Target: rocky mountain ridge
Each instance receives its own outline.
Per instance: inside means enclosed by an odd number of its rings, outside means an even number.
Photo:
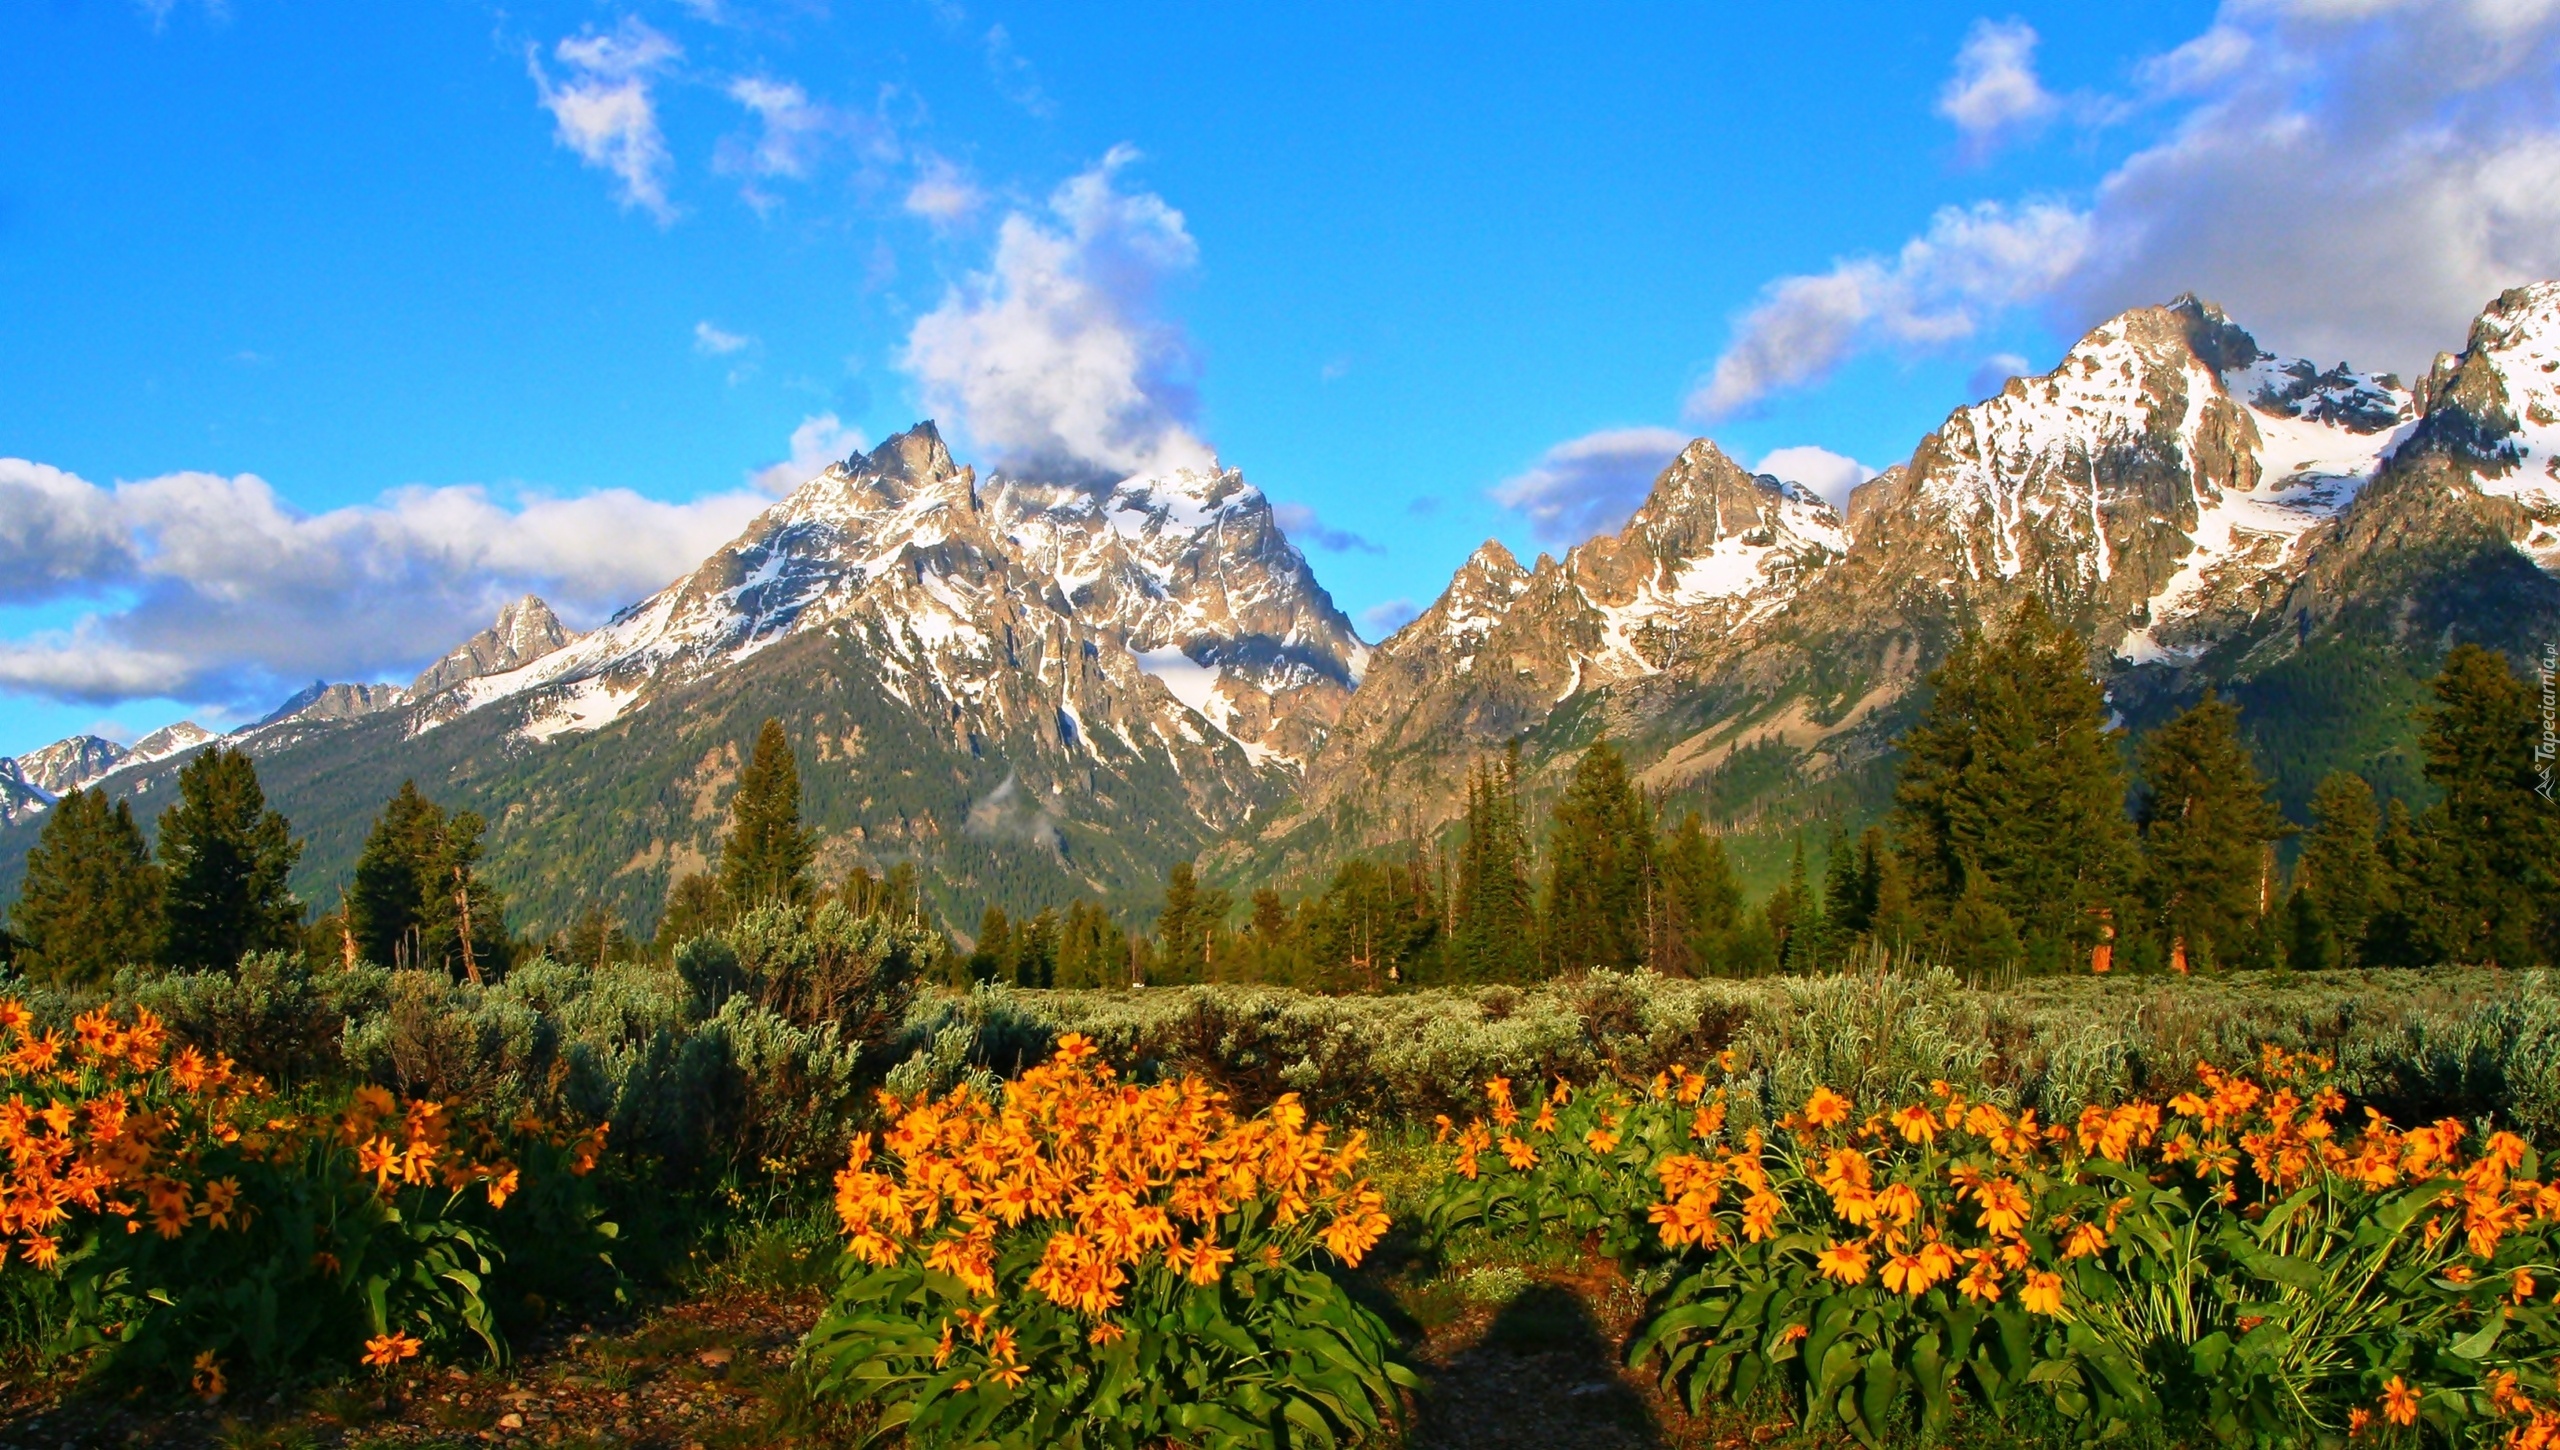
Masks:
[[[1673,461],[1627,526],[1524,570],[1496,545],[1478,551],[1433,605],[1374,651],[1369,675],[1292,801],[1221,858],[1238,878],[1285,876],[1445,825],[1459,808],[1467,763],[1516,740],[1548,782],[1602,734],[1628,747],[1650,789],[1732,831],[1856,820],[1880,809],[1892,736],[1918,707],[1926,674],[1960,630],[2000,617],[2031,593],[2091,634],[2096,664],[2134,724],[2211,684],[2285,709],[2268,691],[2316,656],[2385,653],[2394,687],[2355,705],[2372,740],[2389,735],[2378,712],[2405,704],[2409,678],[2455,637],[2489,637],[2516,648],[2532,629],[2559,621],[2559,457],[2560,283],[2505,293],[2422,384],[2269,354],[2217,308],[2191,297],[2122,314],[2089,331],[2052,370],[1955,411],[1901,463],[1857,489],[1843,519],[1770,478],[1752,478],[1703,439]],[[2495,617],[2466,604],[2494,576]],[[2360,606],[2388,598],[2396,624]]]
[[[927,855],[961,876],[1043,874],[1081,890],[1132,890],[1161,871],[1165,851],[1195,849],[1283,794],[1353,689],[1368,652],[1281,529],[1266,498],[1234,470],[1186,471],[1089,488],[978,473],[956,464],[930,422],[813,477],[686,576],[583,635],[571,635],[538,599],[521,600],[407,687],[317,684],[235,738],[272,780],[328,789],[329,834],[311,853],[324,866],[360,842],[361,820],[402,777],[484,810],[500,854],[557,830],[557,852],[598,850],[595,812],[630,852],[598,866],[644,920],[670,878],[709,860],[738,741],[700,737],[750,697],[802,730],[816,822],[831,841],[831,869]],[[608,804],[612,790],[535,782],[656,771],[648,805]]]
[[[1421,615],[1374,649],[1360,642],[1254,487],[1233,469],[1176,472],[1088,488],[961,467],[929,422],[822,471],[689,574],[582,635],[528,596],[405,686],[319,683],[237,737],[314,842],[305,873],[342,872],[379,802],[405,778],[490,818],[493,863],[541,920],[599,898],[645,924],[672,878],[711,859],[742,739],[769,713],[795,730],[827,871],[916,859],[947,883],[954,915],[1096,891],[1140,905],[1169,861],[1202,852],[1236,881],[1303,881],[1339,857],[1446,829],[1470,762],[1519,741],[1537,791],[1604,734],[1628,750],[1650,791],[1772,849],[1803,827],[1871,818],[1890,780],[1891,746],[1953,638],[2036,597],[2085,630],[2119,712],[2136,728],[2210,686],[2240,699],[2289,803],[2334,764],[2406,776],[2406,713],[2422,674],[2456,637],[2522,650],[2560,626],[2560,283],[2505,293],[2414,389],[2391,377],[2271,355],[2219,309],[2188,296],[2093,327],[2052,369],[1958,410],[1839,510],[1696,439],[1665,469],[1624,527],[1528,565],[1488,541]],[[12,867],[59,771],[110,758],[74,740],[0,768],[0,852]],[[111,787],[141,796],[170,766],[115,757]]]

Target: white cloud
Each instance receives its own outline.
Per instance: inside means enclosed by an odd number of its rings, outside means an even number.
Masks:
[[[1974,21],[1958,53],[1954,72],[1940,93],[1937,110],[1978,146],[1986,146],[2004,133],[2030,128],[2050,118],[2060,108],[2058,100],[2041,85],[2033,65],[2038,36],[2033,27],[2018,19],[1996,22],[1985,18]]]
[[[2164,135],[2117,163],[2083,203],[1988,201],[1945,211],[1893,258],[1863,257],[1771,283],[1690,401],[1692,412],[1713,417],[1824,378],[1848,355],[1865,348],[1925,349],[1970,337],[1994,314],[2026,305],[2070,336],[2118,310],[2192,290],[2219,301],[2272,348],[2404,373],[2422,369],[2435,351],[2460,345],[2468,320],[2503,288],[2560,275],[2560,4],[2552,0],[2228,0],[2209,29],[2133,69],[2139,95],[2096,108],[2169,107]]]
[[[1829,272],[1784,278],[1765,289],[1761,300],[1738,320],[1735,338],[1686,402],[1691,417],[1719,418],[1746,408],[1776,391],[1818,381],[1854,351],[1880,342],[1937,346],[1973,335],[1988,314],[2045,295],[2082,264],[2090,242],[2088,215],[2056,201],[2038,200],[2014,206],[1991,202],[1938,211],[1927,234],[1907,241],[1894,258],[1859,257],[1837,262]]]
[[[697,351],[710,356],[726,356],[742,351],[753,344],[753,339],[745,335],[729,332],[706,319],[697,322],[693,330],[694,344]]]
[[[30,602],[77,590],[120,572],[130,561],[130,543],[116,518],[112,499],[83,480],[62,470],[20,459],[0,458],[0,602]]]
[[[761,493],[776,497],[785,496],[830,466],[868,448],[862,432],[843,424],[834,412],[805,417],[789,436],[789,457],[751,472],[748,482]]]
[[[1845,510],[1850,495],[1857,486],[1876,476],[1877,470],[1848,457],[1817,446],[1803,445],[1778,448],[1763,456],[1753,471],[1800,485],[1837,508]]]
[[[553,55],[569,74],[556,85],[535,54],[528,54],[528,67],[543,105],[556,119],[555,139],[590,165],[617,177],[622,205],[647,210],[663,225],[675,214],[666,192],[666,177],[674,164],[658,125],[650,87],[654,77],[683,55],[679,45],[635,17],[626,16],[613,32],[588,32],[559,41]]]
[[[371,679],[412,669],[485,625],[502,603],[529,590],[541,593],[572,619],[592,620],[676,578],[741,528],[766,500],[745,491],[671,505],[617,489],[564,498],[530,496],[503,503],[478,486],[397,488],[370,504],[306,514],[292,508],[256,475],[173,474],[105,488],[26,460],[0,459],[2,487],[41,477],[49,516],[85,521],[82,577],[0,571],[0,605],[83,591],[104,601],[68,629],[0,642],[0,684],[65,698],[102,701],[167,695],[263,708],[275,694],[314,678]]]
[[[1526,514],[1537,537],[1544,542],[1572,544],[1619,527],[1643,501],[1657,475],[1690,441],[1688,435],[1667,428],[1647,426],[1597,431],[1553,446],[1529,468],[1497,485],[1489,492],[1496,503]]]
[[[1001,222],[991,267],[950,289],[940,305],[913,324],[901,362],[917,378],[929,410],[950,419],[1016,471],[1047,469],[1069,475],[1118,476],[1215,462],[1192,428],[1192,353],[1184,332],[1158,315],[1158,294],[1166,280],[1195,266],[1198,253],[1181,214],[1153,193],[1119,190],[1118,175],[1137,155],[1124,145],[1055,190],[1041,215],[1015,211]]]
[[[2166,139],[2130,157],[2097,188],[2090,261],[2056,291],[2055,312],[2072,324],[2189,289],[2217,299],[2265,340],[2283,349],[2407,372],[2423,368],[2436,350],[2459,346],[2469,319],[2505,286],[2560,275],[2560,6],[2545,0],[2458,0],[2434,4],[2257,0],[2226,6],[2208,55],[2247,53],[2218,71],[2181,46],[2189,61],[2150,72],[2153,81],[2185,87],[2189,108]]]
[[[918,177],[903,197],[903,207],[908,212],[942,225],[949,225],[965,220],[984,203],[984,194],[962,170],[944,158],[928,156],[920,167]]]
[[[758,119],[761,132],[751,144],[732,150],[724,161],[725,168],[759,176],[805,179],[830,133],[841,125],[831,108],[812,103],[799,84],[748,76],[731,82],[726,93]]]

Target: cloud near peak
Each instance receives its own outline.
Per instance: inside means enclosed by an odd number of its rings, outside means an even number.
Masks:
[[[1002,220],[989,266],[962,279],[911,329],[901,362],[917,379],[928,411],[949,418],[1009,469],[1110,478],[1214,463],[1214,455],[1194,430],[1196,361],[1186,333],[1161,313],[1162,289],[1197,265],[1197,248],[1180,213],[1151,191],[1123,189],[1122,174],[1138,157],[1123,145],[1055,189],[1039,211],[1014,210]]]
[[[1690,442],[1689,435],[1664,427],[1641,426],[1595,431],[1552,446],[1528,468],[1496,485],[1489,494],[1496,503],[1524,514],[1540,542],[1570,545],[1620,527],[1644,500],[1657,476]]]
[[[2132,66],[2133,92],[2085,102],[2090,114],[2166,113],[2165,135],[2130,152],[2085,197],[1985,200],[1944,210],[1893,254],[1854,256],[1767,284],[1688,401],[1690,416],[1715,419],[1747,410],[1774,393],[1818,384],[1849,356],[1871,349],[1924,352],[1968,341],[1998,316],[2024,309],[2067,337],[2123,309],[2192,291],[2215,298],[2273,347],[2407,373],[2460,340],[2469,318],[2504,287],[2560,275],[2560,3],[2532,0],[2228,0],[2212,24],[2187,42]],[[2032,31],[1978,24],[1939,105],[1969,135],[2002,132],[2051,114],[2050,97],[2032,73]]]
[[[670,504],[615,488],[571,497],[529,495],[505,502],[477,485],[395,488],[371,503],[309,514],[293,509],[259,476],[180,472],[105,488],[38,462],[0,458],[0,605],[82,598],[95,605],[66,629],[0,642],[0,687],[96,703],[158,695],[234,704],[252,714],[311,678],[371,680],[412,670],[487,624],[506,600],[538,591],[574,620],[592,621],[679,576],[740,529],[767,500],[745,490]]]

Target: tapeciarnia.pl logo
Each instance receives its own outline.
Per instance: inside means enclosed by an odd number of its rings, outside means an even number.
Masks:
[[[2554,801],[2554,756],[2560,756],[2560,644],[2547,644],[2536,666],[2540,689],[2541,730],[2534,751],[2538,781],[2536,791],[2548,804]]]

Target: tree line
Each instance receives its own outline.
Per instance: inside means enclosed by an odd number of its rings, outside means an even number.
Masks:
[[[2432,804],[2382,803],[2361,775],[2337,771],[2319,785],[2295,865],[2282,870],[2277,847],[2298,834],[2278,810],[2242,736],[2238,707],[2211,693],[2133,742],[2115,726],[2080,636],[2032,601],[1998,631],[1967,633],[1932,677],[1928,710],[1903,736],[1891,810],[1856,835],[1830,830],[1817,874],[1800,835],[1786,881],[1758,903],[1747,903],[1722,840],[1690,812],[1671,820],[1605,740],[1584,753],[1541,825],[1523,805],[1517,749],[1471,770],[1455,846],[1413,844],[1396,858],[1346,860],[1323,887],[1290,904],[1268,889],[1252,893],[1243,920],[1184,863],[1172,868],[1153,938],[1124,949],[1120,981],[1263,980],[1345,992],[1415,984],[1521,982],[1598,967],[1731,976],[1830,970],[1879,950],[1941,961],[1979,980],[2023,973],[2550,962],[2560,956],[2560,819],[2535,791],[2536,697],[2499,654],[2464,644],[2447,655],[2417,722]],[[997,946],[972,961],[980,975],[1030,981]],[[1007,941],[993,911],[981,940]]]
[[[2276,847],[2293,836],[2242,738],[2238,708],[2211,693],[2133,742],[2114,725],[2079,636],[2032,601],[1996,633],[1968,632],[1935,672],[1926,713],[1903,737],[1891,811],[1859,832],[1828,831],[1818,877],[1800,835],[1784,883],[1749,902],[1721,840],[1693,811],[1673,820],[1606,740],[1588,748],[1540,821],[1524,801],[1518,748],[1472,766],[1459,830],[1384,859],[1352,858],[1295,901],[1266,886],[1238,900],[1183,861],[1171,866],[1153,923],[1140,929],[1087,899],[1018,920],[992,906],[945,957],[948,980],[1059,988],[1254,980],[1335,992],[1529,981],[1601,967],[1726,976],[1833,970],[1878,951],[1940,960],[1978,979],[2033,972],[2552,962],[2560,954],[2560,816],[2536,792],[2537,698],[2500,655],[2466,644],[2448,654],[2417,722],[2431,802],[2381,801],[2363,777],[2339,771],[2320,783],[2293,869],[2281,870]],[[504,894],[479,873],[485,823],[404,785],[379,814],[339,903],[311,922],[287,883],[302,847],[264,797],[248,754],[218,745],[186,763],[152,849],[125,803],[93,788],[63,795],[33,849],[5,940],[16,971],[69,983],[100,983],[124,965],[223,970],[262,950],[487,979],[535,950],[590,962],[658,954],[760,906],[841,902],[858,912],[924,919],[924,891],[912,862],[820,883],[794,754],[780,721],[764,720],[729,806],[730,826],[712,868],[678,877],[651,941],[596,906],[541,943],[509,936]]]
[[[303,847],[284,816],[268,807],[250,755],[219,745],[190,758],[176,777],[177,801],[160,817],[156,850],[148,844],[127,803],[96,787],[68,792],[54,804],[34,848],[4,937],[13,971],[74,986],[103,984],[120,969],[230,970],[252,953],[297,951],[314,964],[431,970],[474,981],[492,981],[516,961],[544,951],[582,961],[631,959],[725,925],[744,911],[775,903],[808,907],[836,897],[861,912],[913,918],[922,912],[914,867],[904,864],[879,877],[860,871],[824,889],[811,872],[815,846],[801,819],[797,765],[780,722],[766,720],[730,805],[731,824],[715,870],[678,878],[654,940],[639,939],[598,906],[541,942],[510,935],[505,894],[480,873],[485,822],[470,811],[448,811],[405,782],[378,814],[337,905],[313,919],[288,884]]]

